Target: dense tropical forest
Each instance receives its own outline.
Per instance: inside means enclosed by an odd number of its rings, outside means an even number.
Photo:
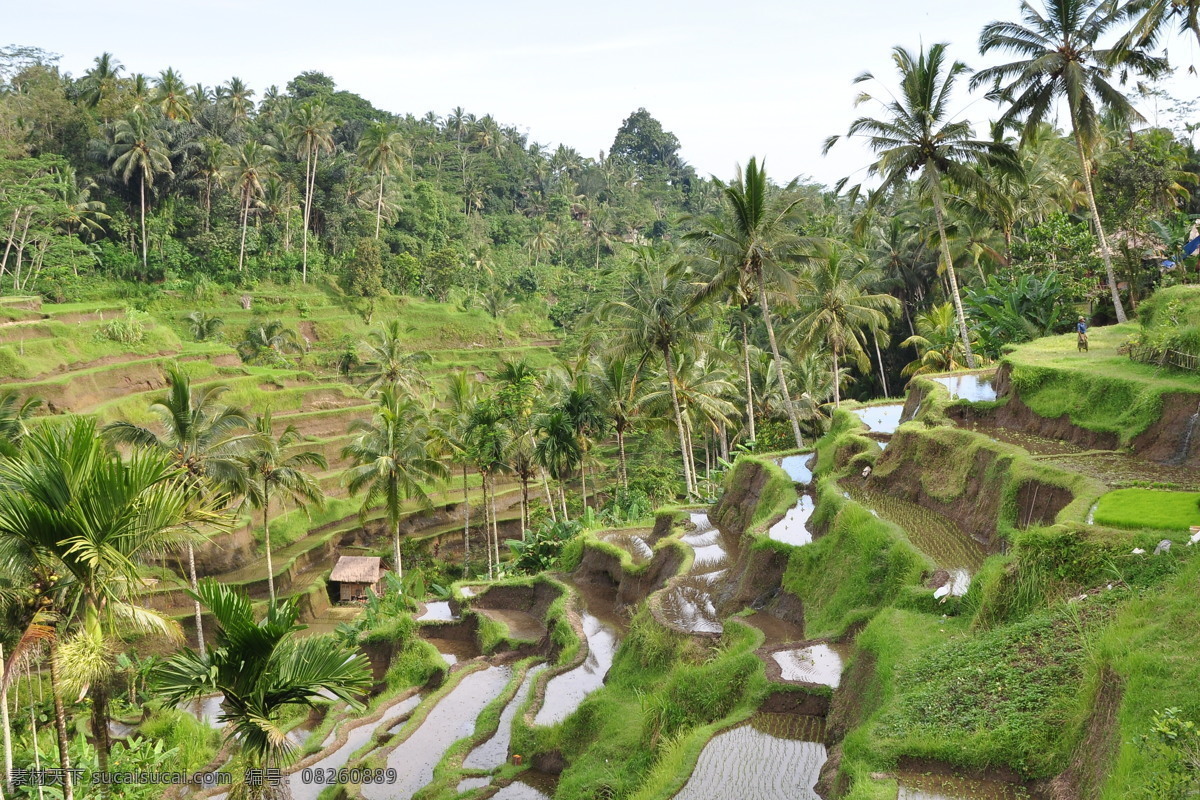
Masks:
[[[769,172],[770,159],[749,157],[729,176],[702,176],[683,159],[684,144],[645,108],[633,109],[598,156],[536,142],[513,122],[459,108],[416,115],[382,110],[321,72],[302,72],[282,87],[192,84],[168,64],[156,76],[130,72],[108,51],[75,76],[37,46],[0,47],[0,708],[8,797],[584,798],[1189,797],[1200,783],[1200,696],[1193,687],[1198,480],[1192,442],[1200,401],[1200,293],[1195,291],[1200,215],[1196,104],[1154,87],[1175,68],[1166,45],[1200,40],[1193,0],[1030,0],[967,43],[896,46],[890,74],[865,74],[845,90],[862,115],[824,147],[865,142],[864,180],[828,186]]]

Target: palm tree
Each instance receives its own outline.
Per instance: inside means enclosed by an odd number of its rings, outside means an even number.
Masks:
[[[968,363],[974,368],[974,357],[946,229],[945,181],[949,180],[959,187],[983,195],[991,193],[990,184],[972,167],[981,163],[1012,163],[1011,149],[1001,143],[973,139],[974,134],[969,122],[954,119],[949,104],[957,79],[968,72],[968,67],[960,61],[946,63],[946,45],[938,43],[914,55],[903,47],[893,48],[893,59],[900,79],[899,92],[886,101],[864,93],[858,103],[875,100],[882,106],[884,114],[880,118],[860,117],[851,124],[847,136],[865,136],[871,149],[880,156],[868,169],[869,175],[881,177],[881,184],[869,200],[872,206],[891,194],[901,191],[913,173],[918,173],[918,190],[933,206],[945,270]],[[825,142],[824,152],[828,151],[840,138],[834,135]],[[856,78],[856,83],[875,80],[869,72]]]
[[[1178,33],[1183,34],[1192,33],[1200,42],[1200,0],[1142,0],[1129,10],[1137,15],[1134,26],[1122,39],[1117,48],[1126,49],[1130,47],[1141,49],[1155,46],[1170,28],[1173,22],[1178,22]]]
[[[382,216],[385,180],[393,171],[397,172],[402,169],[405,144],[403,137],[392,124],[378,122],[371,125],[363,134],[359,143],[359,155],[367,169],[378,172],[379,176],[378,196],[376,214],[375,238],[379,239]]]
[[[872,288],[882,277],[880,272],[838,246],[830,246],[819,260],[812,265],[797,296],[797,304],[801,314],[788,327],[784,337],[800,339],[807,348],[816,348],[824,341],[832,356],[832,370],[835,407],[840,407],[840,360],[844,354],[856,359],[860,369],[869,370],[869,358],[864,348],[864,335],[887,328],[889,312],[899,311],[899,303],[892,295],[872,293]]]
[[[304,353],[304,345],[295,329],[286,328],[279,319],[267,323],[248,328],[243,339],[236,348],[239,355],[245,363],[268,363],[277,364],[286,362],[286,353]]]
[[[307,282],[307,247],[317,167],[320,153],[333,151],[333,133],[336,123],[320,103],[309,102],[300,106],[290,118],[291,127],[290,132],[298,156],[305,159],[306,168],[305,177],[305,197],[303,221],[302,281]]]
[[[188,94],[188,88],[179,74],[172,67],[161,72],[157,84],[156,100],[160,110],[164,117],[172,121],[190,121],[192,117],[191,100]]]
[[[206,136],[200,140],[200,152],[195,165],[195,171],[204,184],[204,231],[208,232],[211,221],[211,206],[213,189],[221,185],[228,170],[227,155],[229,147],[224,140],[216,136]]]
[[[119,87],[120,75],[124,68],[120,62],[109,52],[105,52],[94,59],[94,67],[85,73],[81,82],[83,86],[83,100],[88,107],[95,108],[102,102],[115,96]]]
[[[235,76],[220,88],[220,97],[221,103],[229,112],[232,123],[236,126],[246,123],[254,107],[253,97],[255,92],[251,89],[239,78]]]
[[[604,304],[597,317],[612,326],[611,352],[615,355],[633,356],[639,359],[636,371],[640,373],[651,356],[661,356],[668,376],[687,493],[695,495],[696,486],[690,465],[683,416],[675,388],[677,384],[675,362],[677,351],[690,345],[710,327],[710,319],[694,311],[696,293],[688,281],[689,270],[680,260],[672,259],[668,251],[642,246],[635,249],[638,269],[628,278],[620,299]]]
[[[559,406],[535,418],[534,428],[537,439],[534,455],[536,461],[549,476],[558,482],[562,514],[564,522],[568,519],[564,486],[566,482],[574,472],[575,466],[582,460],[583,454],[570,416]]]
[[[950,303],[932,307],[916,317],[917,332],[901,343],[901,347],[914,347],[919,357],[904,367],[901,374],[905,376],[952,371],[964,368],[964,363],[962,343],[954,334],[954,313]]]
[[[195,341],[200,342],[206,341],[218,335],[220,329],[224,323],[223,319],[202,311],[193,311],[184,317],[184,321],[187,323]]]
[[[474,387],[466,371],[460,370],[450,375],[447,382],[447,390],[438,412],[438,423],[435,433],[442,451],[448,453],[450,461],[461,465],[464,515],[463,539],[464,543],[464,571],[468,568],[470,561],[470,523],[471,511],[468,486],[468,467],[473,463],[467,446],[466,435],[470,411],[475,401]]]
[[[20,449],[23,439],[29,432],[27,422],[43,404],[41,399],[31,396],[22,400],[14,390],[8,390],[0,395],[0,456],[14,457]]]
[[[582,508],[587,509],[587,460],[595,437],[603,430],[605,421],[601,398],[594,390],[586,374],[581,371],[569,384],[561,400],[561,408],[567,414],[579,443]]]
[[[507,452],[510,445],[509,432],[499,405],[491,398],[475,402],[469,413],[463,438],[467,451],[482,477],[485,514],[485,534],[490,529],[490,537],[485,535],[488,546],[489,577],[494,577],[499,567],[499,540],[497,516],[495,502],[495,477],[507,465]]]
[[[210,385],[193,391],[188,374],[178,365],[171,365],[165,370],[170,388],[166,396],[153,402],[150,408],[164,432],[161,436],[147,428],[124,421],[113,422],[103,428],[102,433],[111,442],[145,448],[166,454],[177,466],[199,495],[225,498],[214,505],[224,505],[230,496],[241,492],[243,475],[237,459],[241,450],[254,439],[249,432],[249,421],[244,412],[221,403],[219,398],[229,390],[225,385]],[[191,590],[196,591],[197,581],[193,541],[189,538],[186,543]],[[198,647],[204,647],[201,611],[198,601],[195,607]]]
[[[401,394],[394,385],[380,391],[373,420],[355,420],[348,431],[356,438],[342,450],[342,456],[355,464],[346,471],[346,483],[352,496],[366,489],[359,517],[364,518],[369,510],[382,502],[393,534],[393,555],[397,577],[402,576],[400,531],[405,500],[416,499],[424,510],[432,507],[424,485],[448,478],[448,469],[431,453],[429,445],[434,436],[427,411],[413,397]]]
[[[756,158],[750,158],[744,171],[739,167],[734,181],[728,185],[713,179],[723,192],[725,207],[722,216],[706,218],[699,229],[688,237],[701,240],[717,256],[720,267],[706,293],[729,291],[741,284],[755,291],[767,330],[772,353],[777,363],[777,374],[788,417],[791,423],[797,447],[803,447],[803,439],[788,389],[768,302],[768,287],[778,287],[788,293],[794,282],[787,268],[789,264],[806,258],[814,243],[796,233],[802,198],[795,192],[798,181],[793,179],[781,192],[771,193],[764,163],[760,166]]]
[[[1065,99],[1092,216],[1118,321],[1126,322],[1126,315],[1119,295],[1111,255],[1096,202],[1092,180],[1090,155],[1099,131],[1101,117],[1106,115],[1122,120],[1143,119],[1126,97],[1109,81],[1114,69],[1120,67],[1122,80],[1129,71],[1155,78],[1167,69],[1166,59],[1152,56],[1135,42],[1108,49],[1098,46],[1102,37],[1131,14],[1138,4],[1118,4],[1103,0],[1046,0],[1044,16],[1026,0],[1021,3],[1021,22],[993,22],[983,28],[980,37],[981,55],[998,49],[1016,54],[1020,60],[982,70],[972,78],[972,87],[991,83],[991,97],[1009,106],[1000,119],[1001,125],[1020,125],[1027,140],[1061,100]]]
[[[370,331],[362,344],[366,369],[365,384],[368,395],[373,395],[389,388],[399,388],[413,395],[429,386],[420,366],[431,363],[432,359],[427,352],[408,350],[407,330],[400,319],[393,319]]]
[[[591,378],[602,407],[612,426],[617,439],[619,462],[619,478],[624,488],[628,488],[628,475],[625,440],[642,406],[644,390],[636,370],[636,364],[629,358],[616,355],[604,355],[593,359]]]
[[[148,557],[160,554],[173,547],[182,528],[217,520],[169,455],[139,448],[126,460],[107,448],[91,419],[75,416],[64,426],[44,426],[29,433],[20,457],[0,462],[0,560],[14,570],[25,564],[34,579],[60,587],[59,628],[70,637],[51,656],[68,692],[92,694],[93,703],[92,725],[102,772],[107,769],[108,750],[107,685],[113,666],[111,644],[118,636],[136,632],[180,636],[178,624],[132,601],[142,585],[141,565]]]
[[[262,620],[256,620],[250,599],[246,594],[212,579],[203,580],[194,595],[209,608],[216,622],[216,643],[200,652],[187,649],[171,658],[159,672],[159,692],[169,705],[219,692],[223,695],[221,721],[227,723],[226,738],[237,742],[253,768],[277,768],[286,765],[291,749],[280,719],[286,707],[300,705],[315,707],[318,699],[332,697],[349,704],[351,711],[362,711],[361,699],[371,687],[371,669],[365,654],[328,636],[297,637],[299,610],[296,598],[270,604]],[[285,785],[276,788],[269,784],[233,786],[230,797],[291,797]]]
[[[147,266],[146,207],[146,187],[153,186],[155,178],[159,175],[173,176],[168,148],[159,129],[144,115],[135,113],[115,123],[109,156],[114,159],[112,168],[127,185],[136,174],[138,179],[140,206],[142,255],[143,269]]]
[[[327,469],[326,459],[321,453],[313,451],[288,452],[301,441],[301,433],[290,423],[276,439],[270,409],[255,418],[253,429],[257,435],[246,452],[238,456],[237,461],[243,473],[245,488],[244,502],[254,508],[262,511],[269,597],[274,603],[275,591],[269,521],[269,510],[273,493],[283,505],[290,501],[300,509],[310,504],[323,508],[324,498],[318,483],[304,468],[309,467]]]
[[[264,181],[272,174],[270,157],[273,149],[252,139],[245,142],[235,152],[232,162],[227,165],[226,172],[227,177],[239,195],[241,208],[241,237],[239,255],[239,271],[244,271],[245,244],[250,208],[264,193]]]

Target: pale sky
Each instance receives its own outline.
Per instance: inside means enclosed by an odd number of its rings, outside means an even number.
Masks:
[[[735,164],[754,154],[767,159],[769,175],[780,181],[801,174],[829,184],[848,174],[859,180],[870,154],[855,145],[839,145],[825,158],[819,152],[826,136],[844,131],[855,115],[853,78],[867,69],[892,84],[891,46],[949,41],[951,56],[982,67],[976,48],[980,28],[992,19],[1017,19],[1018,0],[860,0],[856,2],[748,0],[742,2],[614,0],[589,4],[541,1],[440,3],[289,0],[115,0],[99,6],[74,0],[6,4],[3,41],[59,52],[63,69],[80,76],[102,50],[110,51],[131,71],[154,75],[171,65],[189,82],[215,85],[237,74],[259,93],[273,83],[281,88],[301,70],[320,70],[384,110],[420,116],[431,109],[441,117],[458,104],[476,115],[490,114],[545,144],[567,143],[589,157],[609,148],[622,118],[643,105],[682,141],[682,156],[701,173],[729,177]],[[982,133],[994,109],[986,100],[964,95],[960,104]],[[1168,86],[1175,95],[1197,94],[1200,78],[1181,74]],[[1174,54],[1190,63],[1198,54],[1195,44],[1177,40]]]

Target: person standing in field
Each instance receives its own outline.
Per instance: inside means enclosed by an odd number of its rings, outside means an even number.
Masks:
[[[1079,316],[1076,327],[1077,333],[1077,346],[1079,352],[1088,352],[1087,324],[1083,316]]]

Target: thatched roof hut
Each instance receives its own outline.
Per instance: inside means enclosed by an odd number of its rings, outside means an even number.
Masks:
[[[368,587],[377,594],[381,594],[382,571],[380,557],[352,556],[341,556],[335,565],[330,576],[330,583],[337,585],[338,599],[344,602],[361,601],[366,600]]]

